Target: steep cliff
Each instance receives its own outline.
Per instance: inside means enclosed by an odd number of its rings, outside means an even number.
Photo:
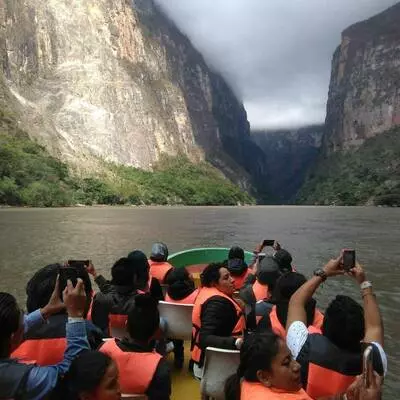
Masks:
[[[400,124],[400,2],[382,13],[368,20],[355,24],[344,31],[342,35],[342,42],[334,55],[332,65],[332,73],[327,107],[326,130],[323,141],[324,152],[328,154],[335,151],[359,146],[367,139],[386,131],[395,126]]]
[[[252,139],[258,144],[265,154],[266,166],[268,173],[268,186],[275,202],[280,203],[289,203],[294,201],[298,191],[304,182],[307,173],[316,160],[321,144],[324,126],[320,125],[301,128],[294,130],[266,131],[252,131]]]
[[[13,112],[18,115],[21,127],[48,149],[50,153],[80,170],[93,173],[98,167],[98,159],[149,170],[164,154],[173,155],[184,154],[194,161],[209,160],[232,180],[248,189],[250,182],[250,174],[255,174],[255,182],[263,171],[262,154],[249,160],[246,156],[251,146],[248,121],[244,108],[222,78],[208,68],[201,55],[194,49],[189,41],[158,9],[151,0],[50,0],[0,0],[0,52],[5,85],[13,99]]]

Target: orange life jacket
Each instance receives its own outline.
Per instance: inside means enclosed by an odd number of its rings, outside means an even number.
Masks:
[[[195,301],[192,316],[192,336],[191,357],[196,363],[200,363],[202,358],[202,350],[200,346],[201,313],[203,304],[212,297],[217,296],[225,298],[231,302],[235,308],[237,315],[237,322],[232,332],[232,336],[241,336],[246,326],[246,322],[241,308],[238,303],[236,303],[234,299],[230,297],[213,287],[202,287]]]
[[[251,273],[252,272],[248,269],[240,276],[233,276],[234,280],[234,284],[235,290],[240,290],[244,285],[244,283],[246,279]]]
[[[289,392],[273,388],[269,388],[258,382],[249,382],[244,379],[241,385],[241,389],[240,400],[266,400],[264,399],[272,400],[312,400],[312,398],[302,389],[296,392]]]
[[[98,350],[108,355],[116,362],[119,372],[119,379],[121,391],[128,394],[144,394],[147,390],[152,380],[162,356],[155,352],[148,352],[144,353],[136,352],[126,352],[120,349],[114,339],[105,342]]]
[[[256,301],[264,300],[268,300],[271,296],[270,292],[269,291],[268,285],[263,285],[257,280],[256,280],[252,287],[252,288]]]
[[[315,399],[324,397],[335,396],[345,392],[354,381],[358,375],[362,373],[362,355],[357,353],[350,353],[339,348],[332,343],[324,336],[320,334],[310,334],[297,359],[301,366],[303,386],[309,395]]]
[[[57,364],[63,360],[65,351],[67,346],[67,340],[65,337],[58,338],[27,339],[11,354],[11,358],[17,359],[24,363],[35,363],[40,366],[47,366]]]
[[[195,289],[191,294],[184,298],[180,300],[175,300],[171,298],[168,294],[166,295],[165,300],[167,302],[182,304],[194,304],[199,292],[199,289]]]
[[[158,262],[150,260],[149,259],[150,271],[150,275],[158,280],[160,283],[164,283],[165,278],[167,274],[173,267],[172,265],[167,262]]]
[[[128,317],[127,315],[121,314],[109,314],[109,327],[110,329],[113,328],[125,329]]]
[[[272,330],[283,339],[286,339],[286,335],[287,335],[285,327],[281,323],[278,318],[277,311],[277,307],[274,305],[269,315],[271,323]],[[317,333],[321,334],[322,332],[321,330],[324,316],[319,310],[315,309],[313,324],[308,327],[309,333]]]

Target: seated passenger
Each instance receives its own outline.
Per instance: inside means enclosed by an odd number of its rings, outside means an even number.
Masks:
[[[51,399],[58,400],[119,400],[121,396],[119,385],[119,372],[115,363],[112,358],[105,354],[97,351],[84,351],[75,358],[72,362],[69,370],[57,387],[55,391],[51,396]]]
[[[281,275],[280,271],[279,266],[275,260],[270,256],[265,256],[259,263],[256,274],[256,281],[252,284],[247,285],[240,290],[240,296],[245,303],[251,306],[252,305],[259,301],[264,300],[268,301],[271,297],[273,291],[277,280]]]
[[[195,283],[186,269],[187,268],[173,268],[168,275],[167,283],[168,285],[167,293],[165,301],[174,303],[185,304],[194,304],[196,298],[198,294],[198,289],[195,288]],[[184,359],[184,345],[183,340],[173,340],[174,346],[174,364],[176,368],[180,369],[183,367]]]
[[[226,400],[262,400],[266,399],[271,400],[279,399],[286,400],[312,400],[302,388],[299,363],[294,360],[284,340],[270,331],[262,334],[253,334],[246,337],[240,351],[240,364],[237,373],[228,379],[225,385],[225,396]]]
[[[362,357],[365,344],[372,344],[373,350],[374,369],[381,375],[387,372],[387,359],[383,347],[383,329],[381,317],[375,296],[372,289],[372,284],[368,281],[362,268],[358,266],[350,271],[360,286],[365,310],[355,301],[348,296],[338,295],[330,304],[326,310],[321,334],[309,334],[306,324],[307,320],[306,306],[322,282],[331,277],[344,274],[340,258],[329,262],[323,269],[317,269],[314,273],[314,277],[309,280],[294,293],[290,300],[287,321],[287,344],[293,355],[302,366],[302,374],[303,386],[309,395],[314,398],[333,396],[344,393],[362,371]]]
[[[145,293],[149,292],[157,301],[163,300],[164,296],[162,290],[159,280],[150,274],[150,266],[148,260],[146,256],[141,250],[136,250],[129,253],[128,258],[134,262],[135,267],[137,271],[138,281],[137,285],[140,290]]]
[[[288,272],[279,278],[274,289],[273,298],[271,302],[264,301],[256,303],[256,317],[258,322],[257,331],[263,331],[272,327],[273,331],[284,339],[286,338],[286,325],[289,302],[291,297],[296,291],[300,287],[307,281],[304,275],[294,272]],[[306,305],[307,322],[306,324],[310,333],[321,333],[324,315],[316,308],[316,301],[312,298]]]
[[[10,399],[43,400],[55,388],[59,377],[67,372],[73,359],[82,351],[89,348],[86,335],[86,327],[83,317],[87,304],[83,281],[79,278],[75,288],[70,281],[63,293],[64,305],[61,301],[58,280],[55,287],[48,305],[41,309],[24,316],[13,296],[7,293],[0,293],[0,399]],[[23,339],[23,334],[36,326],[44,323],[48,317],[59,312],[66,306],[68,317],[66,328],[67,345],[63,360],[54,366],[40,367],[33,364],[24,364],[10,357],[10,353],[18,347]]]
[[[245,319],[241,307],[232,297],[235,290],[233,277],[230,274],[224,263],[214,263],[207,266],[201,274],[201,281],[202,287],[195,301],[192,318],[193,329],[191,350],[192,350],[191,356],[194,363],[193,370],[196,377],[201,378],[204,359],[204,351],[208,346],[229,349],[239,349],[243,340],[241,337],[246,327]]]
[[[134,261],[128,258],[121,258],[113,265],[111,273],[112,279],[110,283],[104,282],[106,290],[96,294],[93,300],[92,313],[92,322],[101,329],[106,336],[109,336],[112,328],[120,330],[125,330],[128,312],[134,303],[136,295],[138,294],[137,283],[138,279]]]
[[[107,354],[112,357],[118,366],[120,379],[120,385],[122,393],[131,394],[146,394],[149,400],[169,400],[171,392],[171,384],[170,373],[167,361],[159,354],[153,350],[152,342],[159,328],[159,314],[157,301],[148,294],[141,294],[136,297],[135,303],[129,312],[127,326],[129,337],[122,340],[113,339],[106,342],[100,347],[100,351]]]
[[[60,312],[49,317],[46,324],[42,324],[34,327],[24,334],[24,342],[12,353],[12,357],[25,361],[32,361],[39,365],[43,366],[56,364],[62,361],[67,344],[66,333],[66,324],[68,320],[68,316],[66,312],[62,310]],[[42,308],[49,302],[59,273],[61,269],[65,268],[58,264],[53,264],[45,267],[36,272],[27,285],[26,291],[27,295],[27,311],[30,313],[37,309]],[[86,317],[91,297],[91,282],[83,264],[76,263],[66,268],[71,268],[76,271],[76,276],[84,281],[87,302],[84,315]],[[96,349],[102,342],[103,335],[100,329],[96,327],[91,321],[85,321],[88,340],[91,348]],[[60,296],[67,283],[60,280]]]
[[[279,249],[275,250],[272,256],[278,264],[282,273],[285,273],[295,271],[295,269],[292,264],[292,257],[290,253],[286,250],[285,249],[281,249],[279,244],[278,243]]]
[[[168,250],[167,246],[163,243],[154,243],[152,246],[151,255],[149,260],[150,270],[150,275],[158,280],[160,284],[166,283],[168,274],[172,270],[173,266],[167,262],[168,256]]]
[[[245,257],[243,249],[237,246],[233,246],[230,250],[228,254],[228,261],[227,268],[230,273],[234,279],[234,284],[235,290],[239,290],[243,287],[247,277],[251,272],[248,267],[245,261]]]

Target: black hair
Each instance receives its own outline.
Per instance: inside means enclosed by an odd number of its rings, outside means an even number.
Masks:
[[[226,400],[240,400],[240,383],[243,378],[247,381],[252,382],[258,382],[257,371],[262,370],[270,370],[272,362],[278,353],[280,337],[271,331],[263,333],[254,333],[246,337],[240,351],[240,364],[236,374],[232,375],[225,383],[225,396]]]
[[[217,284],[220,278],[220,269],[223,268],[227,268],[227,264],[224,262],[220,263],[212,263],[207,266],[203,271],[200,276],[201,281],[201,285],[207,287],[211,287],[214,285],[212,284]]]
[[[159,322],[160,318],[158,308],[158,301],[149,294],[140,294],[135,297],[135,302],[131,309],[129,310],[127,324],[127,329],[131,338],[140,342],[147,343],[154,335],[159,327]]]
[[[168,285],[167,294],[174,300],[179,300],[183,299],[191,294],[195,289],[195,283],[190,277],[189,273],[186,268],[173,268],[168,273],[166,282]]]
[[[131,267],[134,271],[135,280],[135,284],[137,289],[144,289],[147,285],[150,277],[149,272],[150,268],[147,257],[141,250],[136,250],[129,253],[128,258]]]
[[[351,297],[342,295],[337,295],[335,299],[331,302],[325,312],[324,320],[322,330],[323,334],[334,344],[340,348],[352,352],[358,352],[361,348],[361,341],[365,334],[364,312],[362,307],[354,300]]]
[[[278,319],[283,326],[286,327],[287,318],[289,303],[292,296],[307,280],[304,275],[296,272],[288,272],[280,277],[277,281],[273,293],[273,301],[276,305]],[[316,302],[313,298],[306,305],[305,309],[307,316],[307,326],[312,325],[314,318]]]
[[[111,284],[118,286],[124,286],[128,287],[130,286],[134,287],[135,277],[135,272],[132,260],[126,257],[124,257],[117,260],[114,264],[111,269],[111,278],[112,276]]]
[[[234,259],[239,259],[244,260],[245,258],[244,250],[241,247],[237,246],[232,246],[229,251],[228,256],[228,258],[229,260]]]
[[[29,313],[46,306],[50,299],[55,287],[57,276],[60,270],[63,266],[60,264],[50,264],[38,270],[29,281],[26,287],[27,300],[26,305]],[[77,277],[82,279],[87,297],[87,301],[90,302],[92,287],[89,275],[83,263],[74,263],[66,268],[73,268],[77,273]],[[66,282],[60,282],[60,294],[65,288]]]
[[[105,375],[108,368],[113,362],[112,358],[108,355],[98,351],[91,351],[87,350],[80,353],[72,362],[69,370],[61,381],[60,381],[50,399],[75,400],[80,400],[80,395],[84,392],[93,392],[100,384]]]
[[[8,293],[0,292],[0,347],[1,353],[5,352],[4,346],[9,339],[10,339],[11,335],[17,331],[20,325],[21,312],[16,300],[12,295]],[[8,357],[8,354],[3,354],[0,355]]]

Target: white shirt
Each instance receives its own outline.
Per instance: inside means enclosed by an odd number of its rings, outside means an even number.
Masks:
[[[309,334],[308,330],[306,326],[303,322],[299,321],[294,321],[290,326],[288,330],[286,339],[287,345],[292,354],[293,358],[296,359],[300,353],[302,348],[306,342]],[[380,344],[376,342],[371,342],[379,351],[381,358],[384,372],[385,376],[387,372],[387,358],[386,354],[384,350]]]

